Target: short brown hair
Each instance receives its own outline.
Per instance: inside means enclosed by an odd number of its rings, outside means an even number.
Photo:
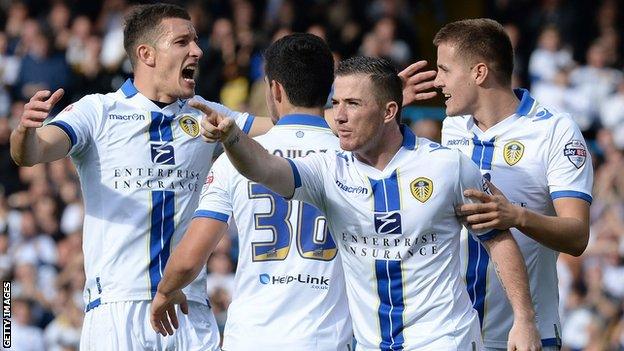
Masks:
[[[491,19],[480,18],[478,19],[469,19],[449,23],[439,30],[435,36],[433,42],[435,46],[445,43],[452,45],[463,56],[469,61],[473,62],[479,60],[483,60],[493,72],[499,83],[506,85],[510,85],[513,71],[513,49],[509,37],[501,24]]]
[[[178,18],[190,20],[190,16],[186,10],[178,5],[161,3],[142,5],[137,6],[125,17],[124,38],[124,48],[134,68],[136,62],[135,51],[138,46],[149,41],[154,41],[161,30],[161,20],[168,18]]]

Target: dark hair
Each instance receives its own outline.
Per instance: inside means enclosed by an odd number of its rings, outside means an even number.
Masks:
[[[136,62],[135,51],[138,46],[149,41],[155,41],[157,36],[161,30],[161,20],[168,18],[178,18],[190,20],[190,16],[186,10],[178,5],[161,3],[155,4],[137,5],[125,18],[124,37],[124,48],[134,68]]]
[[[459,54],[472,63],[479,60],[484,60],[488,67],[493,73],[499,83],[506,85],[510,85],[513,69],[513,49],[509,37],[501,24],[491,19],[480,18],[478,19],[470,19],[458,21],[447,24],[437,32],[432,43],[436,46],[446,43],[454,46]]]
[[[374,93],[378,103],[382,106],[391,101],[397,102],[398,108],[396,118],[397,123],[401,123],[401,111],[403,99],[402,86],[402,82],[395,67],[387,59],[360,56],[356,56],[343,61],[339,65],[336,71],[336,76],[356,75],[360,74],[368,76],[373,85]]]
[[[329,96],[334,77],[334,63],[332,54],[327,44],[320,38],[314,35],[306,33],[295,33],[284,37],[276,41],[267,48],[264,54],[265,62],[265,72],[268,79],[277,81],[283,86],[291,104],[301,107],[320,107],[325,105]]]

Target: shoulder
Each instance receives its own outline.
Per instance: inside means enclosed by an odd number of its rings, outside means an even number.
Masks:
[[[444,119],[442,124],[443,128],[452,129],[460,129],[463,128],[464,130],[467,123],[471,116],[469,115],[462,115],[460,116],[448,116]]]

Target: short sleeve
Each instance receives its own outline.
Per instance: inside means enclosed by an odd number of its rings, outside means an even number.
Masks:
[[[96,133],[100,126],[103,116],[103,106],[100,98],[96,95],[88,95],[74,103],[69,105],[62,111],[48,124],[59,128],[65,132],[70,140],[71,146],[68,156],[75,156],[83,152],[92,142]]]
[[[582,199],[590,203],[592,202],[591,190],[593,183],[593,169],[591,156],[588,150],[587,145],[579,129],[572,119],[566,116],[562,116],[555,121],[556,124],[552,127],[553,132],[547,156],[547,178],[550,195],[553,200],[560,198],[569,197]]]
[[[238,112],[234,111],[223,105],[215,102],[208,101],[198,96],[194,98],[205,104],[212,109],[226,117],[234,119],[235,122],[242,131],[246,134],[248,134],[252,127],[255,116],[248,113]]]
[[[295,189],[293,199],[303,201],[311,204],[322,211],[325,209],[325,193],[324,180],[323,175],[329,174],[329,164],[330,158],[335,153],[323,153],[311,154],[302,158],[292,159],[287,159],[291,166],[293,173],[295,184]]]
[[[458,205],[469,203],[475,203],[476,201],[463,195],[465,190],[470,189],[476,189],[491,194],[491,193],[484,178],[483,178],[479,169],[473,162],[462,153],[458,152],[459,156],[459,172],[458,188],[456,193]],[[468,229],[468,232],[480,241],[485,241],[490,239],[502,232],[495,229],[493,230],[475,231]]]
[[[234,176],[229,170],[231,167],[226,155],[222,154],[215,162],[208,175],[202,190],[198,206],[193,217],[197,217],[212,218],[227,223],[233,211],[233,208],[230,193],[229,180]]]

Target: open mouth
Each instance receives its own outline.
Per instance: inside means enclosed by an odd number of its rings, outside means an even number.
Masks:
[[[446,103],[451,97],[451,95],[447,93],[443,93],[443,96]]]
[[[187,66],[182,69],[182,77],[186,82],[194,84],[195,83],[194,78],[194,77],[196,70],[196,66],[193,64]]]

